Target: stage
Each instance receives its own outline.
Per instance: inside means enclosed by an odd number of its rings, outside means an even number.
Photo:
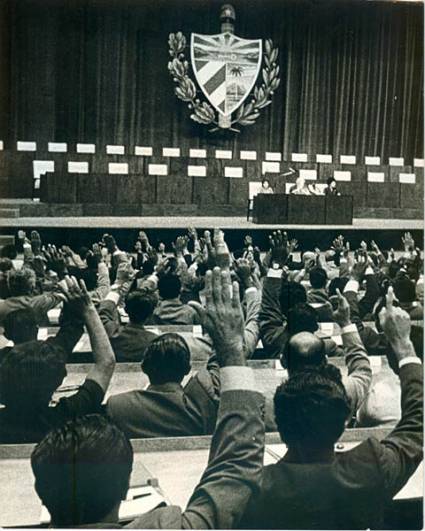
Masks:
[[[0,228],[23,228],[28,227],[59,228],[94,228],[133,229],[138,226],[147,229],[184,229],[189,227],[202,228],[216,228],[242,230],[272,230],[276,229],[295,230],[327,230],[331,231],[338,230],[358,230],[362,231],[369,230],[423,230],[424,226],[423,220],[399,219],[379,219],[353,218],[353,225],[293,225],[271,224],[256,224],[251,221],[247,221],[246,217],[193,216],[189,217],[144,216],[118,217],[86,216],[82,217],[28,217],[4,218],[0,219]]]

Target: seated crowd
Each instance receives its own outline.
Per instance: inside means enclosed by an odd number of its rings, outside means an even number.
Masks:
[[[112,235],[105,234],[100,242],[76,252],[67,246],[43,245],[39,234],[19,232],[15,242],[0,251],[0,322],[3,332],[0,354],[0,444],[36,443],[31,458],[36,492],[50,513],[53,527],[118,527],[119,504],[126,499],[133,463],[133,449],[128,439],[212,434],[208,465],[185,510],[170,505],[141,515],[128,526],[135,528],[214,528],[329,529],[382,527],[385,506],[404,485],[422,460],[423,258],[409,232],[402,238],[403,252],[384,251],[373,241],[353,251],[340,235],[329,249],[297,250],[299,243],[280,231],[271,233],[265,254],[255,245],[248,234],[241,249],[230,251],[221,230],[205,231],[200,238],[194,228],[177,238],[169,254],[161,242],[154,248],[142,230],[131,253],[120,249]],[[77,393],[58,399],[56,393],[67,377],[67,362],[85,330],[90,340],[93,363]],[[252,358],[277,359],[283,368],[281,382],[269,404],[254,378]],[[150,385],[118,394],[108,393],[117,362],[138,362]],[[388,425],[393,428],[382,441],[370,438],[348,451],[335,454],[334,447],[346,428]],[[263,467],[265,431],[278,431],[288,451],[278,463]],[[58,333],[40,341],[38,332],[49,323],[48,311],[60,307]],[[372,356],[385,356],[392,373],[386,379],[372,373]],[[200,326],[203,333],[184,337],[178,330],[188,326]],[[342,374],[332,359],[340,358],[346,367]],[[203,360],[203,367],[194,372],[192,360]]]

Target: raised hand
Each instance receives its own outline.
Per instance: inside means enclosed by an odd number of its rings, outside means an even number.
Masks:
[[[77,316],[84,316],[86,312],[94,309],[94,305],[88,292],[85,284],[83,280],[77,281],[75,277],[67,275],[59,284],[69,306]]]
[[[277,262],[281,268],[286,261],[288,257],[288,237],[286,232],[282,232],[279,230],[273,232],[269,237],[271,257],[272,262]]]
[[[415,246],[415,242],[410,232],[406,232],[402,238],[401,237],[403,245],[406,252],[412,250]]]
[[[217,266],[219,267],[228,269],[230,266],[230,255],[229,250],[224,238],[224,232],[220,229],[214,229],[214,234],[213,241],[214,239],[215,257],[215,261]]]
[[[130,262],[126,261],[127,262],[121,262],[118,267],[115,282],[122,285],[123,284],[132,281],[135,275],[135,271],[132,266]]]
[[[186,236],[178,236],[173,244],[173,249],[176,256],[180,256],[184,254],[184,251],[185,253],[187,249],[188,237]]]
[[[244,243],[245,247],[248,247],[253,245],[253,240],[251,236],[250,235],[246,235],[244,239]]]
[[[367,244],[363,239],[360,244],[360,247],[362,251],[367,252]]]
[[[386,306],[380,311],[379,316],[380,324],[385,335],[399,359],[405,356],[405,352],[407,347],[410,343],[411,321],[408,313],[400,308],[394,306],[395,297],[392,285],[388,289],[386,297]],[[411,353],[407,355],[412,355]]]
[[[210,336],[213,342],[218,361],[221,367],[236,365],[246,365],[243,341],[244,327],[244,319],[239,294],[239,286],[237,282],[231,283],[230,272],[217,267],[212,271],[207,271],[205,278],[206,309],[198,303],[192,301],[189,303],[197,312],[203,326]]]
[[[31,248],[34,255],[35,256],[37,256],[41,254],[41,246],[42,248],[41,238],[38,232],[34,230],[34,231],[31,232]]]
[[[352,279],[357,281],[357,282],[361,283],[365,274],[366,269],[368,264],[367,261],[358,261],[353,264],[353,265],[351,269],[351,275]]]
[[[336,299],[337,307],[333,314],[333,319],[341,328],[351,324],[350,313],[350,308],[349,304],[347,300],[341,293],[338,288],[336,291]]]
[[[188,233],[188,237],[194,241],[198,240],[198,236],[196,228],[192,227],[189,227],[187,231]]]

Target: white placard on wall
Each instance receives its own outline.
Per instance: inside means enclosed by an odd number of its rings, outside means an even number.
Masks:
[[[257,151],[251,150],[252,151],[241,150],[240,153],[240,159],[243,160],[257,160]]]
[[[379,156],[365,156],[365,165],[370,165],[368,166],[375,165],[379,165],[381,164],[381,160]]]
[[[416,175],[413,173],[400,173],[399,176],[399,182],[405,184],[415,184],[416,182]]]
[[[48,151],[51,152],[67,152],[68,148],[67,143],[63,143],[49,142],[48,145]]]
[[[36,151],[37,148],[36,143],[37,142],[25,141],[18,141],[17,144],[17,151]]]
[[[189,165],[188,168],[188,176],[193,177],[206,177],[206,170],[207,170],[206,166],[202,165]]]
[[[149,175],[157,175],[161,176],[164,175],[168,175],[168,166],[165,164],[149,164],[148,167],[148,171]]]
[[[54,172],[55,168],[55,164],[54,161],[48,160],[36,160],[34,161],[33,162],[33,173],[34,179],[39,179],[41,175],[45,174],[47,172]]]
[[[234,178],[243,178],[243,168],[241,167],[225,167],[225,177]]]
[[[96,152],[96,148],[95,144],[83,143],[77,143],[76,149],[77,153],[92,154],[94,154]]]
[[[340,163],[343,164],[356,164],[356,156],[352,155],[341,155],[340,158]]]
[[[389,160],[389,165],[392,166],[404,166],[404,158],[402,157],[390,157]]]
[[[4,143],[1,139],[0,142],[0,150],[4,150]]]
[[[281,162],[282,158],[282,153],[278,152],[266,152],[265,155],[265,160],[268,161],[274,161]]]
[[[385,182],[385,173],[383,172],[368,172],[367,175],[367,181],[370,182],[380,183]]]
[[[68,172],[71,173],[83,173],[88,174],[89,172],[89,164],[88,162],[80,161],[69,161],[68,164]]]
[[[333,158],[332,155],[328,154],[317,154],[316,157],[316,162],[319,163],[332,163]]]
[[[153,152],[153,148],[152,147],[142,146],[135,146],[134,154],[140,156],[152,156]]]
[[[215,158],[218,159],[232,159],[232,151],[228,150],[216,150],[215,153]]]
[[[125,147],[122,145],[107,145],[106,148],[106,153],[110,155],[124,155],[125,153]]]
[[[206,149],[191,149],[190,148],[189,153],[190,158],[206,158],[207,154]]]
[[[424,159],[418,158],[414,158],[414,167],[424,167]]]
[[[180,148],[169,148],[165,147],[162,151],[163,151],[163,156],[166,157],[180,157]]]
[[[351,181],[351,172],[349,171],[334,170],[334,177],[336,181]]]
[[[304,177],[304,179],[309,180],[317,180],[317,170],[313,169],[300,169],[299,172],[300,177]]]
[[[108,173],[111,174],[128,174],[128,163],[109,163],[108,166]]]
[[[268,173],[280,173],[280,163],[278,162],[263,161],[262,164],[262,172],[263,174]]]
[[[308,161],[308,157],[307,153],[292,153],[291,158],[292,161],[295,162],[306,162]]]

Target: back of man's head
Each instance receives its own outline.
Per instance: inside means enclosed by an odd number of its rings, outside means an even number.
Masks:
[[[37,341],[30,341],[14,347],[4,356],[0,365],[0,402],[10,409],[17,409],[21,411],[32,410],[49,405],[53,393],[62,382],[66,374],[65,357],[63,351],[54,347],[50,343]]]
[[[31,464],[35,479],[35,489],[42,502],[49,511],[54,527],[74,527],[99,523],[113,511],[118,511],[119,505],[126,496],[129,486],[129,480],[133,463],[133,451],[130,443],[121,430],[104,417],[99,415],[87,415],[65,423],[62,427],[52,430],[35,448],[31,456]]]
[[[34,311],[30,308],[18,310],[9,313],[4,320],[3,324],[5,337],[11,341],[13,341],[15,345],[29,341],[33,341],[37,339],[38,332],[38,328]]]
[[[310,332],[304,331],[296,334],[289,338],[284,348],[280,363],[287,369],[290,374],[310,368],[323,366],[327,364],[324,341]]]
[[[157,297],[156,293],[143,289],[129,292],[131,293],[126,297],[125,309],[129,317],[130,322],[136,324],[143,324],[152,314],[157,303]]]
[[[416,300],[416,294],[415,283],[406,275],[400,275],[394,282],[394,293],[396,297],[400,303],[410,303]]]
[[[289,310],[287,317],[288,329],[288,333],[292,336],[301,332],[308,332],[313,333],[317,331],[319,327],[316,310],[307,303],[298,303]]]
[[[26,295],[30,295],[33,291],[35,287],[36,283],[36,276],[34,271],[29,268],[25,267],[19,270],[10,270],[8,274],[8,285],[11,297],[14,297]]]
[[[147,348],[142,363],[142,370],[149,378],[151,384],[157,385],[172,382],[177,383],[181,383],[185,375],[189,373],[191,368],[190,361],[190,351],[186,342],[180,335],[173,333],[168,333],[160,336],[152,341]]]
[[[322,289],[326,287],[327,281],[328,279],[326,271],[322,268],[318,267],[314,267],[310,272],[309,279],[310,277],[310,283],[313,289]]]
[[[160,277],[158,283],[158,289],[160,297],[164,300],[174,299],[180,296],[181,288],[181,282],[178,276],[174,274],[167,274]]]
[[[17,257],[17,252],[16,248],[14,244],[8,244],[4,246],[3,246],[0,251],[0,256],[4,258],[8,258],[14,261]]]
[[[282,440],[290,448],[302,448],[307,451],[328,449],[333,446],[343,432],[350,412],[350,403],[341,380],[341,374],[336,367],[328,365],[317,369],[313,369],[297,372],[277,388],[274,399],[275,417],[278,429]]]
[[[292,307],[299,303],[307,303],[307,296],[306,291],[303,285],[297,282],[291,281],[282,282],[279,298],[281,310],[283,315],[287,316],[290,309]]]

